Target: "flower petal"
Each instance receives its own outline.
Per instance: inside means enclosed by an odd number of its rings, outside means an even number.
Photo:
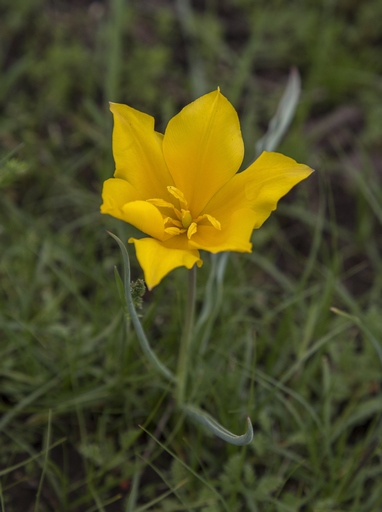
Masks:
[[[150,238],[144,238],[140,239],[130,238],[128,243],[134,243],[138,261],[143,270],[146,283],[150,290],[160,282],[169,272],[178,267],[184,266],[190,269],[196,264],[200,267],[202,264],[198,250],[194,249],[186,249],[178,248],[178,236],[163,242]]]
[[[123,104],[110,103],[110,109],[114,117],[113,144],[113,153],[116,165],[116,170],[114,176],[128,181],[140,192],[143,199],[147,199],[155,197],[162,197],[167,192],[166,187],[174,183],[164,160],[162,150],[162,135],[154,131],[154,118]]]
[[[169,237],[165,234],[164,227],[164,220],[162,215],[159,211],[157,207],[150,203],[145,201],[133,201],[124,205],[122,209],[125,221],[139,229],[143,232],[157,239],[162,240]]]
[[[214,253],[225,251],[247,252],[251,252],[252,246],[250,241],[256,216],[254,211],[248,208],[244,208],[230,213],[230,218],[221,227],[221,231],[210,225],[198,225],[198,231],[192,237],[190,241],[190,245],[198,249],[208,251]]]
[[[253,229],[259,228],[277,206],[278,201],[293,187],[311,174],[314,170],[303,164],[299,164],[294,160],[279,153],[263,152],[258,159],[245,170],[232,178],[212,199],[206,206],[203,212],[212,215],[221,222],[234,210],[244,208],[250,208],[256,213]]]
[[[125,204],[130,201],[134,201],[140,199],[140,196],[138,192],[131,184],[124,180],[116,178],[111,178],[104,182],[102,194],[103,203],[101,206],[101,213],[112,215],[112,216],[125,221],[128,222],[122,209]]]
[[[184,194],[194,218],[198,216],[200,212],[213,195],[236,173],[242,162],[244,150],[238,117],[235,110],[227,99],[218,90],[203,96],[187,106],[169,122],[163,140],[163,151],[166,162],[176,185]]]

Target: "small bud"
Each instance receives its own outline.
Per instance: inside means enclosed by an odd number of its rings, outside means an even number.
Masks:
[[[142,309],[143,300],[142,298],[146,290],[146,288],[143,279],[138,278],[136,281],[132,281],[130,284],[132,299],[135,308],[140,309]]]

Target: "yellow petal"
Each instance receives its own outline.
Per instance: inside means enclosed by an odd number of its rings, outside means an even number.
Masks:
[[[303,164],[299,164],[294,160],[279,153],[263,152],[257,160],[244,171],[238,174],[231,180],[216,194],[205,208],[203,213],[208,213],[223,222],[232,211],[242,208],[250,208],[256,213],[253,229],[259,228],[277,206],[279,199],[298,183],[309,176],[314,170]]]
[[[184,108],[180,113],[170,120],[163,139],[163,152],[167,164],[177,188],[183,192],[193,216],[197,217],[205,205],[218,190],[236,173],[242,162],[244,151],[243,144],[238,117],[234,108],[224,96],[217,90],[198,99]]]
[[[149,238],[144,238],[140,239],[130,238],[129,242],[134,244],[138,261],[143,270],[146,283],[149,289],[151,289],[158,284],[169,272],[178,267],[184,266],[190,269],[196,264],[200,267],[202,264],[198,250],[192,249],[182,249],[178,248],[179,244],[177,239],[181,237],[176,237],[163,242]]]
[[[113,145],[113,153],[116,165],[115,177],[127,180],[139,191],[143,199],[163,197],[166,192],[166,187],[174,183],[164,160],[162,150],[162,136],[154,131],[154,118],[138,111],[126,105],[111,103],[110,108],[114,116]]]
[[[133,201],[124,205],[122,209],[125,221],[139,229],[143,232],[162,241],[166,236],[164,230],[164,222],[162,214],[159,211],[156,206],[145,201]]]
[[[128,222],[122,209],[125,204],[130,201],[134,201],[140,199],[140,195],[132,185],[126,181],[121,179],[111,178],[104,182],[102,194],[103,203],[101,206],[101,213],[108,214]]]
[[[252,245],[250,241],[253,229],[253,225],[255,220],[255,213],[250,209],[242,209],[234,211],[230,215],[228,221],[221,226],[221,231],[210,225],[198,224],[198,231],[192,237],[190,241],[190,245],[198,249],[208,251],[214,253],[225,251],[247,252],[251,252]]]

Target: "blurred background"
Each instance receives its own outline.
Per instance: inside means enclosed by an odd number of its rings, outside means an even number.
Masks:
[[[86,1],[0,0],[0,246],[0,512],[41,511],[262,511],[382,511],[381,379],[382,245],[382,5],[381,1],[329,0],[135,0]],[[231,254],[224,289],[203,339],[204,354],[194,362],[193,401],[214,414],[228,428],[242,434],[247,413],[254,423],[255,439],[247,449],[230,447],[186,421],[175,411],[171,392],[144,359],[133,333],[126,325],[113,274],[114,265],[122,266],[119,251],[105,228],[126,240],[132,228],[99,212],[102,183],[114,173],[111,145],[112,117],[108,110],[108,101],[126,103],[155,117],[157,130],[163,132],[169,119],[192,100],[219,87],[239,113],[246,151],[243,169],[256,157],[255,144],[267,130],[294,67],[301,74],[302,92],[293,123],[277,150],[316,169],[316,173],[280,202],[279,208],[253,237],[254,251],[251,255]],[[170,367],[175,363],[182,324],[185,268],[173,271],[155,291],[144,296],[143,323],[156,351]],[[200,305],[210,267],[208,257],[198,276]],[[138,265],[133,261],[133,278],[142,277]]]

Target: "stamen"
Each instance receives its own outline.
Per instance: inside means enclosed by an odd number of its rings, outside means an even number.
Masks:
[[[187,233],[187,234],[188,239],[192,239],[191,238],[197,231],[197,224],[196,222],[192,222],[188,228]]]
[[[182,222],[182,214],[178,209],[174,208],[174,211],[180,222],[181,220]]]
[[[181,222],[177,220],[172,218],[173,217],[164,217],[163,219],[164,225],[168,224],[169,223],[173,224],[173,225],[178,227],[181,228],[183,227]]]
[[[184,196],[183,192],[182,192],[177,188],[173,186],[167,186],[168,191],[176,198],[187,208],[188,203],[187,202]]]
[[[155,198],[146,200],[148,202],[158,207],[167,207],[173,209],[175,209],[174,205],[171,203],[163,200],[159,198]]]
[[[212,216],[208,214],[204,214],[204,215],[214,228],[218,230],[221,230],[221,223],[216,219]]]
[[[197,218],[195,222],[199,222],[204,219],[208,220],[209,222],[215,229],[220,230],[221,230],[221,224],[217,219],[212,216],[208,214],[203,214]]]
[[[169,227],[164,229],[165,232],[171,235],[178,235],[185,232],[187,231],[185,229],[181,229],[176,227]]]

